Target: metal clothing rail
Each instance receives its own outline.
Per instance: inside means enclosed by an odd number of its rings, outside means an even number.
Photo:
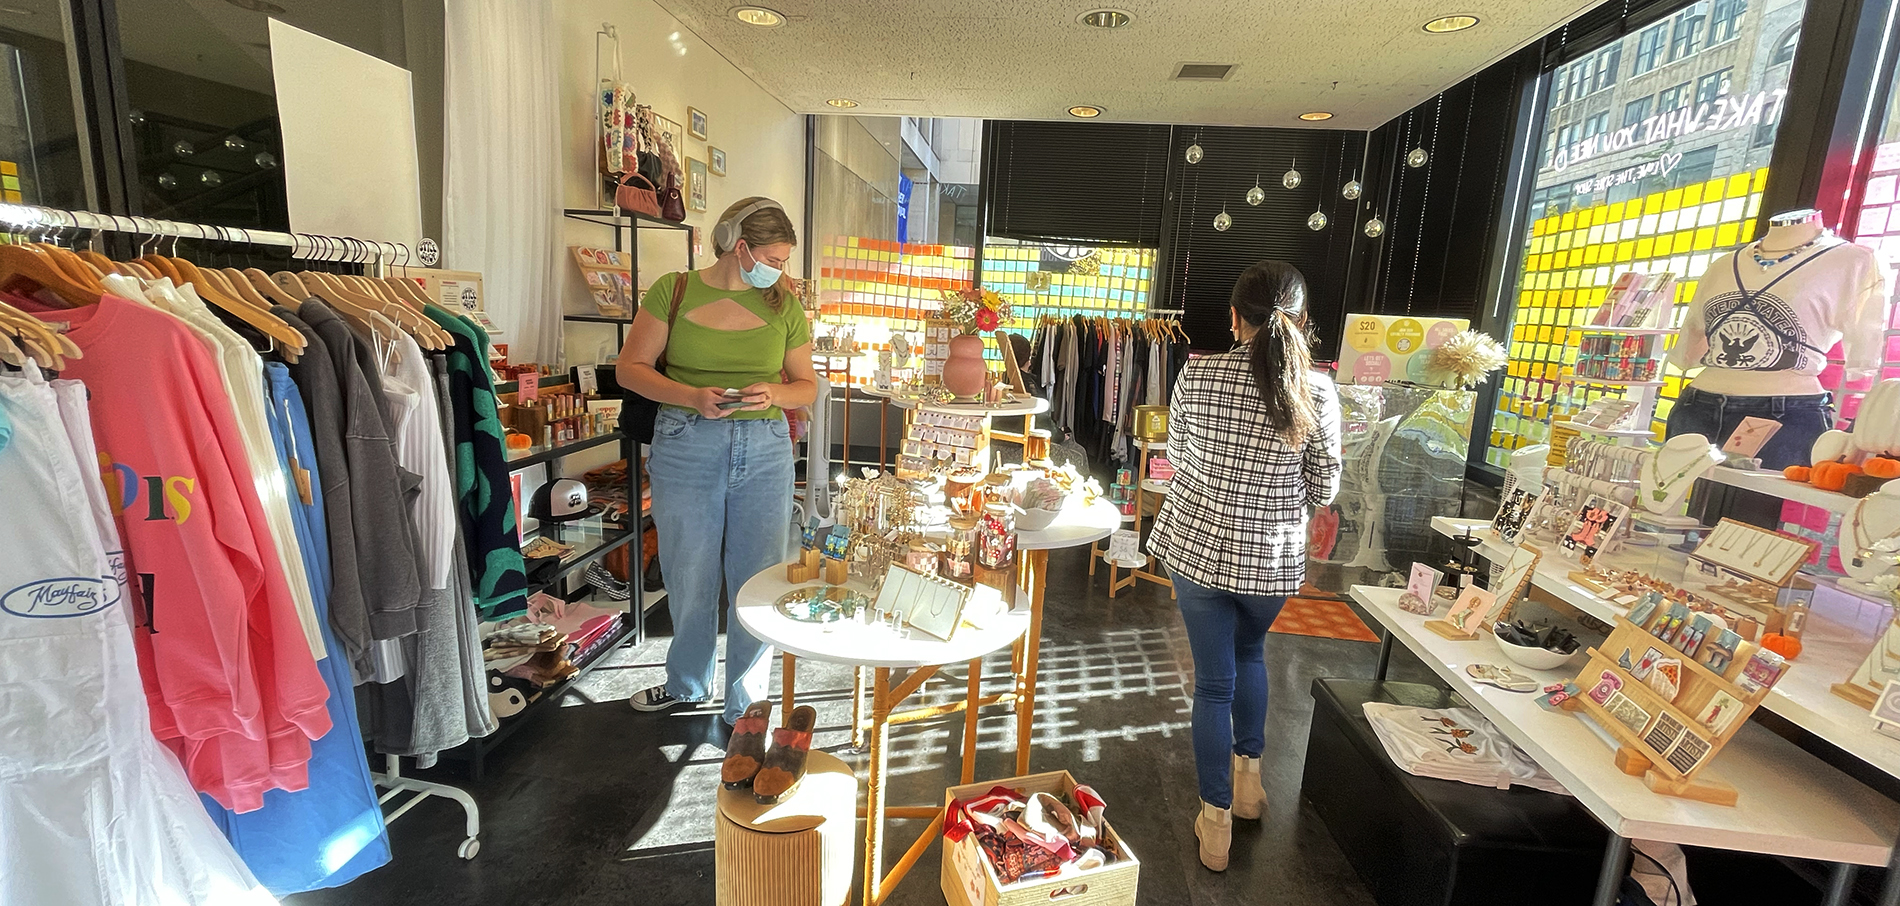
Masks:
[[[292,258],[363,264],[375,275],[381,275],[389,265],[408,265],[413,255],[405,244],[325,235],[255,230],[25,205],[0,204],[0,232],[51,233],[79,230],[121,233],[147,237],[231,242],[288,249]],[[452,800],[464,808],[466,836],[456,851],[463,860],[474,859],[479,851],[480,815],[479,806],[468,793],[454,786],[402,776],[400,757],[385,755],[385,771],[372,774],[375,784],[389,791],[379,797],[379,805],[387,805],[404,792],[416,794],[383,816],[388,826],[425,799],[434,796]]]
[[[146,237],[226,242],[288,249],[292,258],[338,262],[406,266],[416,259],[407,244],[339,236],[259,230],[156,219],[135,215],[104,214],[31,205],[0,204],[0,227],[19,232],[59,232],[81,230],[97,233],[110,232]]]

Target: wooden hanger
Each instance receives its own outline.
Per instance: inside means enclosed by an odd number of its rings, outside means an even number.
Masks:
[[[265,298],[294,311],[298,310],[308,295],[298,295],[291,289],[286,286],[281,286],[259,268],[248,268],[238,272],[257,292]]]
[[[206,273],[186,259],[168,259],[180,275],[205,301],[229,313],[267,335],[294,355],[304,349],[305,337],[280,318],[229,294]]]
[[[140,258],[139,262],[157,273],[160,277],[172,280],[174,285],[181,285],[186,282],[181,274],[171,260],[156,254],[150,254]]]
[[[242,271],[232,268],[226,268],[218,271],[212,272],[234,295],[261,310],[267,311],[272,307],[272,303],[262,295],[244,275]]]
[[[379,310],[403,324],[425,349],[444,350],[453,344],[453,338],[439,325],[401,297],[387,283],[366,277],[350,276],[344,278],[348,283],[364,292],[365,296],[382,300],[386,306]]]
[[[29,294],[43,288],[69,307],[96,304],[104,294],[102,289],[95,290],[76,280],[57,267],[49,256],[37,250],[21,245],[0,245],[0,289],[16,289]]]
[[[76,252],[79,256],[93,266],[101,275],[112,272],[116,269],[115,263],[100,253],[89,249]]]
[[[285,293],[301,302],[315,295],[302,280],[297,273],[286,271],[280,271],[270,275],[270,281]],[[255,276],[253,280],[255,285]]]
[[[64,367],[66,359],[83,359],[83,352],[70,338],[52,329],[38,318],[4,303],[0,303],[0,328],[18,340],[18,348],[42,367],[60,369]]]
[[[401,329],[375,310],[379,303],[364,300],[346,286],[332,274],[319,271],[308,271],[299,275],[305,285],[313,290],[313,295],[327,303],[346,319],[379,336],[388,336],[391,332]]]
[[[98,277],[86,262],[70,250],[47,243],[29,243],[29,247],[46,256],[56,268],[75,280],[78,284],[103,293],[103,286],[98,283]]]

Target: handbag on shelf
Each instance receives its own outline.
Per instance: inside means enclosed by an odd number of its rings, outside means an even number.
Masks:
[[[662,216],[662,205],[653,183],[640,173],[627,173],[616,186],[615,199],[618,208],[636,212],[657,218]]]
[[[654,438],[655,423],[661,404],[627,388],[621,416],[621,431],[637,443],[650,444]],[[667,319],[669,345],[672,330],[676,322],[688,280],[688,272],[679,272],[676,277]],[[663,377],[666,373],[666,353],[664,348],[656,360],[654,367]]]
[[[660,218],[677,223],[683,222],[686,217],[686,210],[678,179],[669,175],[663,190],[659,194]]]

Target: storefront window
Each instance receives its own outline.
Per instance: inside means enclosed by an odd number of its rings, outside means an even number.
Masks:
[[[1620,275],[1631,272],[1675,275],[1677,302],[1692,298],[1697,279],[1713,259],[1745,243],[1759,207],[1777,126],[1780,122],[1804,0],[1702,0],[1620,42],[1632,67],[1610,88],[1572,112],[1553,90],[1549,118],[1553,137],[1534,183],[1509,335],[1510,362],[1497,401],[1486,462],[1501,467],[1512,449],[1549,440],[1551,419],[1576,411],[1598,396],[1623,392],[1615,388],[1581,386],[1571,382],[1580,338],[1570,328],[1585,323]],[[1658,434],[1684,379],[1668,371],[1651,427]],[[1597,115],[1621,111],[1614,131],[1599,130]]]
[[[0,19],[0,201],[68,208],[88,208],[70,83],[65,39],[58,5],[48,0],[12,4]]]
[[[1900,291],[1900,84],[1896,84],[1881,126],[1872,166],[1858,205],[1858,218],[1852,225],[1843,225],[1842,232],[1860,244],[1875,250],[1886,269],[1887,286],[1890,293]],[[1824,385],[1833,390],[1841,401],[1840,410],[1843,421],[1850,420],[1858,413],[1862,396],[1873,383],[1872,379],[1848,382],[1839,366],[1831,364],[1821,377]],[[1879,376],[1883,379],[1900,377],[1900,305],[1889,308],[1886,365]]]

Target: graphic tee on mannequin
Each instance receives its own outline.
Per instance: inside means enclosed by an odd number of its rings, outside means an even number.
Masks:
[[[1760,241],[1716,259],[1700,279],[1668,363],[1685,370],[1704,367],[1691,383],[1692,389],[1729,396],[1768,397],[1821,394],[1824,390],[1817,377],[1827,365],[1827,352],[1838,342],[1843,344],[1848,379],[1870,376],[1880,366],[1884,342],[1884,273],[1873,250],[1826,235],[1816,222],[1772,227]]]

